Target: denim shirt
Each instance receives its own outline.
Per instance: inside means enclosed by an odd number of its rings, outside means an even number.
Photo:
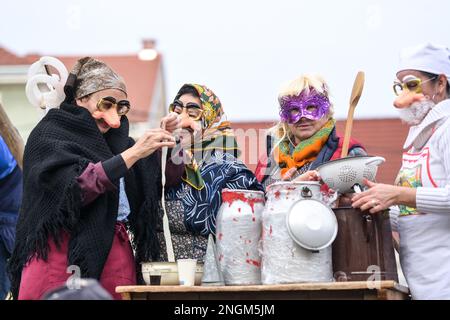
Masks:
[[[124,178],[120,178],[120,182],[119,201],[118,216],[117,221],[127,221],[127,218],[130,213],[130,207],[128,199],[125,190],[125,185]]]

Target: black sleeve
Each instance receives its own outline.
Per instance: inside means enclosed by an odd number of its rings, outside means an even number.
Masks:
[[[102,164],[106,174],[110,180],[112,182],[116,181],[125,175],[128,170],[128,169],[121,155],[119,154],[107,160],[102,162]]]

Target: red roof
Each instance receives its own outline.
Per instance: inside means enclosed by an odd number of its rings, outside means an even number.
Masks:
[[[160,70],[161,58],[159,54],[156,59],[148,61],[140,60],[137,55],[122,55],[120,56],[92,56],[95,58],[106,63],[117,73],[124,78],[127,87],[128,95],[132,108],[127,116],[131,122],[147,121],[152,99],[152,95],[154,91],[156,79]],[[81,56],[58,56],[57,58],[61,60],[70,71]]]
[[[0,65],[28,65],[32,63],[28,57],[21,57],[14,54],[5,48],[4,47],[0,47]]]
[[[157,55],[156,59],[152,60],[140,60],[137,54],[126,55],[92,56],[102,61],[109,65],[113,70],[123,77],[127,86],[128,96],[132,107],[128,115],[131,122],[143,122],[147,121],[157,78],[161,69],[161,54]],[[20,57],[0,46],[0,65],[29,65],[37,61],[41,56],[37,54],[31,54],[24,57]],[[69,71],[72,69],[76,62],[82,56],[55,56],[64,63]]]
[[[370,155],[375,155],[384,157],[387,161],[380,166],[377,176],[377,181],[379,182],[392,184],[394,181],[401,164],[402,151],[402,147],[407,135],[409,128],[397,119],[372,119],[370,120],[355,120],[353,124],[352,133],[352,137],[359,141],[366,149]],[[260,141],[249,143],[249,141],[243,141],[243,136],[237,136],[238,143],[242,148],[242,159],[253,172],[256,167],[254,161],[256,152],[258,157],[264,152],[265,142]],[[267,129],[274,125],[275,121],[271,122],[234,122],[232,125],[233,129],[243,129],[244,131],[248,129]],[[345,121],[337,121],[337,131],[343,135],[345,125]],[[249,152],[253,153],[250,156]]]

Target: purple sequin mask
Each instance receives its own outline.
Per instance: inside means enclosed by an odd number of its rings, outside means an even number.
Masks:
[[[285,96],[280,98],[279,101],[281,107],[280,112],[281,121],[292,124],[296,123],[303,117],[312,120],[318,120],[324,117],[329,112],[330,106],[330,101],[326,96],[317,92],[316,90],[312,89],[307,94],[304,90],[297,96]]]

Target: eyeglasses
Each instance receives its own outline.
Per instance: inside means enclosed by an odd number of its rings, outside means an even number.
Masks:
[[[103,112],[107,111],[113,107],[115,107],[119,116],[121,116],[127,114],[130,109],[130,102],[127,100],[121,100],[117,102],[115,98],[113,97],[108,96],[100,99],[97,104],[97,109]]]
[[[418,93],[422,93],[422,85],[427,82],[435,80],[438,77],[435,77],[422,81],[422,79],[412,76],[408,77],[409,76],[405,77],[404,82],[394,82],[393,88],[395,93],[397,96],[401,95],[404,90],[409,90],[407,91]]]
[[[188,115],[192,120],[197,121],[201,119],[203,112],[202,108],[196,103],[190,102],[185,105],[187,106],[184,106],[182,102],[178,100],[177,99],[176,101],[169,105],[169,111],[174,113],[181,114],[185,108]]]

